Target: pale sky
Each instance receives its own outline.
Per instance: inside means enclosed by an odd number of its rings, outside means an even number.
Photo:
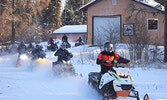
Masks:
[[[64,7],[65,5],[65,1],[67,0],[62,0],[62,11]]]

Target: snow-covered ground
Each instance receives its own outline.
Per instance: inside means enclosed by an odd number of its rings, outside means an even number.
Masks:
[[[33,70],[29,60],[23,61],[20,67],[16,68],[16,61],[18,54],[8,55],[4,56],[0,56],[0,100],[101,100],[101,98],[95,90],[90,87],[87,83],[88,79],[88,73],[91,72],[95,72],[100,71],[100,66],[96,65],[96,61],[97,53],[100,51],[96,48],[94,47],[82,46],[78,46],[80,47],[76,47],[68,49],[68,50],[74,54],[74,56],[71,61],[77,73],[83,75],[83,77],[55,77],[53,74],[51,65],[53,61],[56,61],[56,57],[53,56],[54,52],[46,52],[47,56],[47,60],[45,63],[39,64],[34,64]],[[167,70],[165,69],[143,68],[131,68],[129,69],[125,68],[123,69],[118,69],[123,71],[124,72],[129,71],[134,81],[134,85],[137,91],[138,89],[141,100],[145,94],[146,93],[148,94],[151,99],[152,100],[167,100],[167,80],[166,76]]]

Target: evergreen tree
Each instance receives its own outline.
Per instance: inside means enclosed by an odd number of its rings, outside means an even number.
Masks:
[[[63,26],[66,25],[73,25],[74,23],[74,13],[73,9],[68,9],[68,7],[65,7],[65,8],[62,13],[61,20],[62,20],[62,24]],[[66,6],[67,6],[67,5],[66,4]]]
[[[38,15],[42,15],[41,12],[44,8],[49,5],[50,0],[39,0],[41,1],[33,0],[0,0],[0,36],[0,42],[4,42],[10,41],[14,42],[16,40],[24,40],[28,38],[32,35],[34,36],[36,34],[34,34],[37,29],[39,30]],[[42,33],[38,31],[38,32],[35,33]]]
[[[85,24],[85,21],[83,20],[84,18],[83,12],[78,9],[83,5],[83,0],[67,0],[66,4],[61,17],[62,21],[62,25],[76,25]]]
[[[61,25],[61,20],[60,16],[61,10],[61,0],[51,0],[51,1],[48,7],[43,10],[42,15],[43,15],[42,18],[42,26],[45,28],[52,29],[59,28]]]

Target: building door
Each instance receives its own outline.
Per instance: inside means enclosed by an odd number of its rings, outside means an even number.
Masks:
[[[96,16],[98,17],[93,17],[93,44],[96,45],[102,45],[106,42],[110,42],[114,44],[119,43],[120,39],[120,16]]]

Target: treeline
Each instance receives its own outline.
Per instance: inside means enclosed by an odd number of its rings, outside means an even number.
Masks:
[[[92,0],[66,0],[65,6],[62,11],[62,9],[61,0],[0,0],[0,44],[4,43],[18,41],[33,42],[35,38],[35,37],[39,37],[43,40],[47,40],[50,35],[50,31],[54,30],[62,26],[67,25],[73,25],[86,24],[87,22],[86,13],[84,12],[79,11],[79,8],[86,3],[87,3]]]

